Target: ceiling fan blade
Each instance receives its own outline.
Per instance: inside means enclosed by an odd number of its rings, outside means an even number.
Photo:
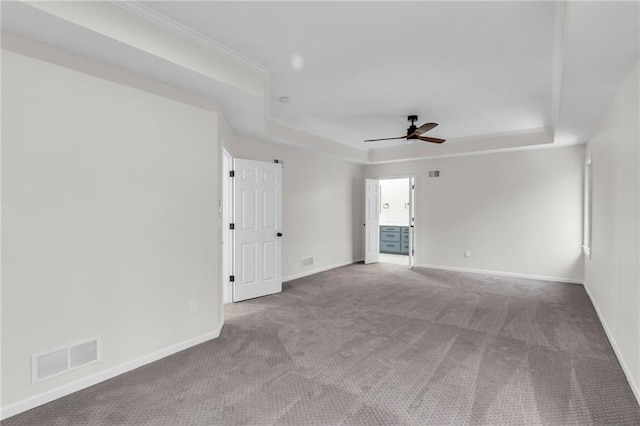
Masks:
[[[406,136],[400,136],[402,137],[386,138],[379,139],[365,140],[364,142],[382,141],[388,140],[405,139],[408,137]]]
[[[421,135],[434,128],[439,125],[436,123],[427,123],[425,124],[424,124],[415,130],[413,134],[418,136]]]
[[[445,142],[445,140],[443,139],[428,137],[418,136],[417,138],[420,140],[428,142],[437,143],[439,144]]]

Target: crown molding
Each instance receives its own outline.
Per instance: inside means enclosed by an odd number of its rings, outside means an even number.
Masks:
[[[486,134],[447,139],[447,144],[454,144],[462,142],[485,141],[485,140],[534,134],[545,133],[552,135],[554,132],[552,128],[546,127],[535,128]],[[408,147],[415,145],[421,145],[423,143],[411,142],[409,143],[403,143],[396,145],[386,147],[369,149],[368,153],[391,151],[400,149],[409,149]]]
[[[449,158],[466,157],[478,156],[494,154],[518,152],[523,151],[529,151],[547,149],[566,148],[580,145],[584,145],[584,143],[565,144],[560,145],[551,143],[546,144],[518,146],[503,148],[489,149],[478,151],[473,151],[450,154],[434,155],[417,156],[410,158],[405,158],[389,160],[371,161],[365,165],[375,165],[415,161],[426,160],[436,160]]]
[[[235,51],[207,37],[185,25],[151,8],[136,1],[129,1],[107,0],[112,4],[140,17],[162,28],[197,44],[207,49],[234,60],[247,68],[266,76],[268,76],[268,72],[265,67],[257,63]]]

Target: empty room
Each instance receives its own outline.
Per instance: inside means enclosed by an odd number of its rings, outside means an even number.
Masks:
[[[640,3],[608,1],[437,2],[113,1],[1,1],[1,256],[0,417],[2,425],[477,425],[639,425],[640,413]]]

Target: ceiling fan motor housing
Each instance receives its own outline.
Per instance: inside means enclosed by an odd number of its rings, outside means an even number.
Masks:
[[[416,125],[415,127],[415,123],[418,119],[418,115],[409,115],[407,118],[411,123],[410,127],[407,130],[407,139],[417,139],[417,136],[411,136],[417,129]]]

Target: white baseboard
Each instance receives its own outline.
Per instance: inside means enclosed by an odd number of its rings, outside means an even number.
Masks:
[[[191,347],[218,337],[224,324],[223,319],[217,328],[212,331],[181,342],[175,345],[168,347],[96,373],[78,380],[65,384],[61,386],[3,407],[0,412],[0,419],[3,420],[23,412],[47,403],[117,376],[158,360]]]
[[[620,364],[637,401],[640,403],[640,388],[634,379],[617,344],[605,319],[602,313],[590,291],[587,283],[585,283],[584,287],[594,307],[598,317],[604,329],[609,341]]]
[[[537,280],[557,282],[576,284],[584,284],[584,280],[573,279],[571,278],[536,275],[519,273],[496,271],[477,269],[454,267],[433,265],[421,264],[417,264],[416,267],[453,271],[460,272],[465,272],[494,275],[511,277],[532,279]]]
[[[331,265],[309,270],[306,270],[300,273],[283,277],[282,282],[290,281],[311,275],[329,270],[344,266],[363,261],[363,259],[356,259],[349,261]]]

